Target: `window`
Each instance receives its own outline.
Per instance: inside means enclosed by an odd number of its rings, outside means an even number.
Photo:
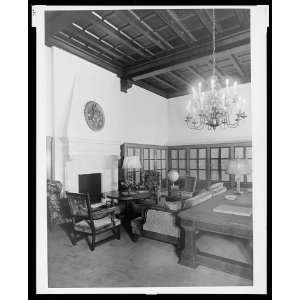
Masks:
[[[230,157],[230,147],[214,147],[210,148],[210,179],[213,181],[218,181],[229,182],[230,180],[230,175],[226,173],[227,168]]]
[[[166,151],[165,149],[146,147],[148,148],[144,148],[144,171],[151,170],[155,170],[160,173],[162,179],[166,178],[166,166],[167,168],[166,159]]]
[[[196,149],[198,148],[194,148],[190,149],[190,157],[189,161],[190,165],[190,175],[199,179],[200,180],[206,180],[207,178],[207,165],[206,161],[207,157],[206,152],[206,148],[202,148]]]
[[[162,149],[156,149],[156,166],[155,166],[157,171],[160,172],[162,180],[166,178],[166,150]]]
[[[186,149],[171,149],[170,151],[171,161],[170,159],[171,165],[169,169],[176,170],[177,170],[180,176],[185,176],[187,167],[186,164]]]
[[[234,147],[234,157],[237,158],[245,159],[245,158],[249,160],[250,166],[252,163],[252,147],[250,146],[244,146],[240,147],[240,146],[238,147]],[[241,181],[241,182],[246,183],[252,183],[252,178],[251,174],[247,174],[249,175],[244,175]]]

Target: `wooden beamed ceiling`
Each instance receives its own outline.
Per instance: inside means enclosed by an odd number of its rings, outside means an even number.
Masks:
[[[133,84],[166,98],[171,98],[190,94],[192,86],[201,80],[204,84],[208,81],[212,73],[212,10],[206,9],[143,9],[141,10],[108,10],[46,11],[45,22],[45,42],[47,46],[56,46],[110,71],[116,74],[120,79],[121,91],[126,92]],[[251,78],[250,33],[250,11],[246,9],[215,9],[216,23],[216,72],[221,86],[224,86],[226,78],[236,80],[240,83],[250,82]]]

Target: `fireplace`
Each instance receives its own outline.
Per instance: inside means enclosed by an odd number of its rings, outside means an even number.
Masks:
[[[91,203],[99,202],[101,198],[101,192],[102,194],[101,185],[101,173],[92,173],[88,174],[79,174],[78,177],[79,189],[79,193],[89,193],[90,197]]]
[[[79,175],[101,174],[101,179],[97,178],[97,182],[99,183],[97,193],[101,192],[103,193],[116,190],[118,189],[118,161],[120,158],[120,142],[99,141],[84,139],[73,139],[68,139],[68,157],[64,165],[65,167],[64,173],[65,175],[65,190],[71,192],[77,193],[80,191],[79,186]],[[57,160],[58,155],[56,157]]]

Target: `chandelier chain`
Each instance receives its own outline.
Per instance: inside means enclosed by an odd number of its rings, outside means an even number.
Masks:
[[[215,67],[216,63],[215,56],[215,11],[213,8],[212,12],[213,18],[212,22],[213,21],[212,37],[213,39],[213,50],[212,54],[213,66],[213,78],[215,78]]]
[[[225,89],[221,84],[217,83],[218,79],[215,75],[217,71],[216,66],[216,27],[215,10],[212,8],[212,52],[210,61],[212,65],[212,76],[210,84],[211,88],[210,90],[206,90],[202,92],[202,84],[200,81],[197,89],[193,88],[193,99],[190,99],[186,107],[187,113],[185,121],[189,129],[200,130],[206,127],[210,130],[215,129],[220,126],[231,128],[234,128],[238,126],[240,121],[246,118],[247,116],[244,110],[245,102],[237,93],[237,84],[236,80],[231,88],[229,85],[229,79],[226,79],[226,85]],[[207,85],[209,88],[209,83]]]

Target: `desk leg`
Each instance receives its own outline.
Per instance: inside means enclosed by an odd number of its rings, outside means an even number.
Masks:
[[[192,268],[195,268],[199,265],[196,261],[196,257],[195,236],[195,228],[193,227],[182,227],[182,236],[183,234],[182,242],[184,243],[184,247],[181,253],[180,254],[180,258],[179,263],[183,265],[185,265]]]
[[[131,239],[131,240],[135,241],[134,240],[132,232],[131,223],[132,215],[131,210],[132,212],[131,203],[130,201],[125,201],[125,215],[123,221],[123,225],[128,234]]]

